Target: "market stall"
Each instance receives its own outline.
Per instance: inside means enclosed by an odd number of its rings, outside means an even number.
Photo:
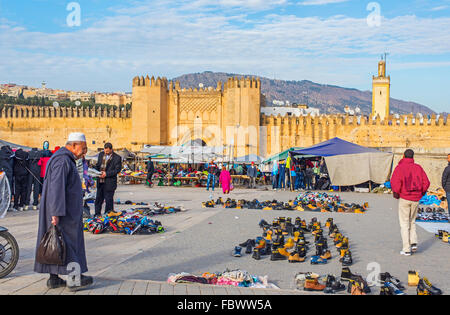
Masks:
[[[296,150],[289,152],[293,156],[300,156],[311,155],[324,157],[332,185],[337,186],[351,186],[369,182],[373,182],[378,184],[382,184],[389,180],[392,169],[393,157],[393,153],[379,151],[375,149],[365,147],[337,138],[332,139],[304,149]]]

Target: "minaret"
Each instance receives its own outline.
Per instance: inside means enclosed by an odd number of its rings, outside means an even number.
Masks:
[[[381,121],[385,120],[390,114],[390,76],[386,77],[386,60],[381,60],[378,64],[378,76],[373,76],[373,90],[372,113],[372,117],[380,116]]]

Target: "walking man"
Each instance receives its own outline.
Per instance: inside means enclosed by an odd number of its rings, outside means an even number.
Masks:
[[[151,187],[153,185],[152,181],[152,177],[155,171],[154,165],[152,160],[150,157],[147,166],[147,183],[148,187]]]
[[[122,160],[120,156],[113,151],[113,147],[111,143],[106,143],[104,146],[104,151],[100,153],[95,168],[102,173],[97,182],[97,193],[95,203],[95,216],[101,216],[101,211],[104,200],[106,204],[105,209],[105,213],[108,213],[114,210],[114,195],[117,188],[117,176],[120,172],[122,168]]]
[[[256,167],[254,162],[251,162],[251,166],[247,169],[247,176],[249,176],[249,188],[256,188],[256,183],[257,171],[258,173],[257,167]]]
[[[447,159],[448,163],[449,163],[447,167],[445,169],[443,173],[442,180],[442,186],[446,193],[447,203],[449,215],[449,223],[450,221],[450,154],[448,154]]]
[[[212,191],[214,191],[216,178],[216,174],[218,169],[217,165],[215,164],[213,160],[212,160],[208,166],[207,169],[208,174],[207,181],[207,191],[209,191],[210,184],[212,187]]]
[[[50,274],[50,278],[47,282],[47,287],[52,289],[66,286],[66,282],[57,275],[67,275],[73,270],[67,266],[75,263],[79,268],[79,281],[74,281],[68,285],[69,290],[77,290],[93,283],[93,278],[82,274],[88,271],[85,250],[82,215],[83,215],[83,195],[80,178],[77,171],[76,164],[76,160],[83,156],[87,151],[86,140],[84,134],[78,133],[72,133],[69,136],[66,146],[57,151],[49,161],[44,181],[39,214],[39,225],[37,243],[37,249],[43,237],[51,225],[58,226],[63,236],[66,247],[66,264],[61,266],[41,264],[35,260],[34,271],[38,273],[45,273]]]
[[[404,158],[400,161],[393,174],[391,180],[391,184],[394,197],[399,198],[399,218],[403,247],[400,253],[402,255],[408,256],[417,251],[417,243],[418,243],[415,223],[420,199],[425,195],[430,185],[430,182],[422,167],[414,162],[414,151],[407,149],[404,154]]]

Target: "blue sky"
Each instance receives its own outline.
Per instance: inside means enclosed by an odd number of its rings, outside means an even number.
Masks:
[[[65,9],[71,1],[57,0],[0,0],[0,81],[36,86],[46,80],[48,87],[75,90],[96,91],[130,91],[132,77],[146,74],[171,78],[190,72],[216,71],[258,75],[272,78],[292,80],[310,80],[315,82],[365,90],[371,90],[371,76],[376,73],[378,61],[382,53],[388,52],[388,71],[392,81],[392,97],[424,104],[439,112],[450,110],[450,0],[376,1],[336,0],[136,0],[115,1],[97,0],[79,0],[81,26],[68,27],[67,16],[73,12]],[[377,8],[381,15],[377,21]]]

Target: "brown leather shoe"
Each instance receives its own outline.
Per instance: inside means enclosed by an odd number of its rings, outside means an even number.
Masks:
[[[305,281],[304,290],[307,291],[322,291],[325,289],[326,285],[320,284],[318,281],[318,279],[306,279]]]

